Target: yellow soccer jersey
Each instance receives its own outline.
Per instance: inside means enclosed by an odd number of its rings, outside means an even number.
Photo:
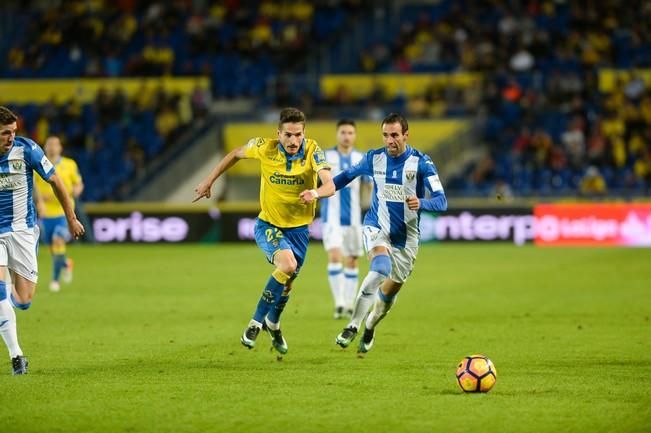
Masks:
[[[296,227],[310,224],[314,218],[316,206],[316,201],[307,205],[300,202],[299,195],[303,190],[317,188],[317,172],[322,169],[329,169],[324,153],[315,141],[310,139],[304,139],[300,149],[296,155],[288,156],[282,146],[277,139],[257,137],[250,140],[245,147],[246,158],[261,160],[261,175],[260,198],[261,211],[258,218],[279,227],[286,228]]]
[[[59,217],[64,215],[63,209],[56,197],[50,185],[39,176],[34,176],[34,184],[37,190],[38,195],[42,198],[44,205],[44,215],[40,216],[47,218]],[[62,156],[55,165],[55,172],[62,181],[68,194],[72,199],[73,186],[82,182],[77,165],[74,160]]]

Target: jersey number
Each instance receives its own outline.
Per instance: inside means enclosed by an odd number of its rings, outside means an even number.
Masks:
[[[283,238],[283,233],[277,228],[269,228],[265,230],[266,237],[268,242],[270,242],[274,239],[278,239]]]

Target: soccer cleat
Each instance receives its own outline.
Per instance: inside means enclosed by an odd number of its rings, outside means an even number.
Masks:
[[[282,354],[286,354],[288,350],[288,346],[284,338],[280,329],[276,330],[272,330],[266,323],[266,318],[263,324],[263,329],[267,331],[271,338],[272,345],[278,352]]]
[[[340,306],[335,308],[333,316],[335,320],[336,320],[344,318],[344,308]]]
[[[336,338],[336,343],[343,348],[345,348],[349,346],[355,338],[357,334],[357,328],[353,327],[348,327],[343,329],[343,330]]]
[[[370,329],[366,328],[360,340],[358,348],[358,353],[366,353],[372,348],[374,341],[374,329]]]
[[[60,290],[60,283],[57,281],[51,281],[49,285],[49,290],[53,292],[59,292]]]
[[[254,324],[250,324],[244,332],[241,338],[241,343],[249,349],[253,349],[255,346],[256,340],[261,328]]]
[[[61,273],[61,277],[64,283],[68,284],[72,282],[73,278],[74,261],[72,259],[68,258],[66,261],[66,266],[62,269]]]
[[[11,359],[13,371],[13,375],[22,375],[27,374],[28,366],[28,362],[26,357],[20,355],[15,357]]]

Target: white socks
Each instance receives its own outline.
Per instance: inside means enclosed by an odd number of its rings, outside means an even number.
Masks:
[[[344,268],[344,275],[345,279],[343,292],[343,296],[344,304],[347,309],[353,309],[357,292],[358,280],[358,268]]]
[[[374,301],[379,287],[387,277],[375,271],[369,271],[369,272],[363,281],[358,295],[356,301],[351,321],[347,327],[354,327],[359,330],[362,321],[368,312]]]
[[[344,295],[345,291],[344,287],[345,279],[344,281],[343,267],[341,263],[328,263],[328,279],[334,302],[336,307],[343,307],[347,305],[345,296]]]
[[[8,299],[0,301],[0,333],[9,351],[10,358],[24,355],[18,343],[15,312]]]
[[[375,306],[373,310],[369,315],[366,321],[366,329],[374,329],[380,321],[384,318],[391,308],[395,302],[397,296],[395,296],[389,300],[382,293],[378,293],[378,297],[375,303]]]

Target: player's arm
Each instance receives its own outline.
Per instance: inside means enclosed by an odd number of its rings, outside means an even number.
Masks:
[[[83,180],[79,172],[78,168],[75,163],[74,168],[74,179],[72,187],[72,194],[74,199],[76,199],[80,197],[83,192],[84,189],[84,185]]]
[[[33,190],[33,198],[36,208],[37,214],[41,219],[44,215],[45,207],[45,203],[37,185],[37,182],[35,178],[34,180],[34,184],[35,186]]]
[[[419,165],[419,170],[422,174],[422,178],[426,189],[430,194],[430,198],[419,198],[415,196],[406,197],[407,204],[410,210],[418,210],[420,209],[433,212],[441,212],[447,210],[447,200],[438,174],[436,168],[430,158],[426,156]]]
[[[79,221],[74,213],[72,199],[67,192],[65,186],[55,172],[48,178],[47,182],[50,184],[57,199],[61,205],[64,211],[70,233],[76,239],[84,235],[85,231],[84,227]]]
[[[235,149],[230,152],[217,164],[206,178],[198,184],[195,190],[196,195],[192,202],[196,202],[202,198],[210,198],[211,194],[211,189],[215,181],[224,173],[239,161],[239,160],[247,158],[246,151],[246,146],[242,146]]]
[[[326,198],[332,196],[336,191],[335,186],[333,180],[332,174],[329,169],[321,169],[318,173],[319,178],[321,185],[317,189],[305,190],[300,193],[299,197],[303,203],[307,204],[319,198]]]
[[[358,176],[372,174],[368,160],[368,153],[367,157],[363,159],[357,164],[347,169],[340,173],[332,179],[332,182],[327,183],[322,181],[322,185],[315,190],[305,190],[300,195],[301,200],[305,203],[309,203],[319,198],[324,198],[332,196],[337,191],[343,188]],[[331,174],[328,175],[332,178]]]

